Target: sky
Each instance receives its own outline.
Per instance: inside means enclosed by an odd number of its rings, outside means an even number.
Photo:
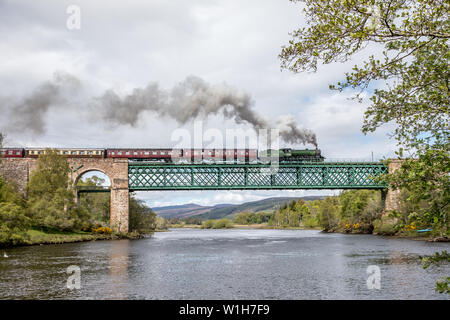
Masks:
[[[367,136],[361,132],[364,111],[370,102],[367,98],[360,103],[350,98],[356,93],[351,91],[338,92],[329,90],[329,85],[344,79],[346,71],[366,57],[367,52],[358,53],[350,62],[320,66],[316,73],[294,73],[280,68],[279,54],[290,38],[289,33],[306,24],[300,4],[285,0],[218,0],[80,1],[50,1],[0,0],[0,131],[7,133],[7,145],[28,147],[174,147],[172,136],[177,129],[185,129],[194,134],[194,120],[181,124],[170,118],[160,116],[150,111],[141,112],[134,125],[107,122],[99,116],[100,112],[91,105],[109,89],[121,96],[129,95],[136,88],[144,88],[150,83],[155,83],[166,93],[190,76],[199,77],[212,86],[226,85],[250,96],[252,110],[265,119],[275,119],[281,116],[292,116],[300,128],[306,128],[316,134],[319,147],[327,159],[371,160],[394,156],[395,142],[387,136],[393,127],[388,125]],[[298,196],[336,193],[331,191],[258,191],[138,192],[137,197],[146,201],[151,207],[187,203],[210,205],[221,203],[239,203],[277,196]],[[38,106],[38,111],[15,107],[33,95],[41,87],[62,74],[74,79],[61,96],[46,107]],[[217,129],[225,135],[226,130],[240,128],[245,130],[251,128],[246,122],[238,124],[219,113],[203,119],[203,129]],[[74,25],[72,5],[79,9],[79,25]],[[13,118],[13,110],[19,111],[20,120]],[[305,145],[286,145],[295,148],[305,148]],[[38,123],[40,130],[31,130]],[[370,90],[363,95],[370,96]]]

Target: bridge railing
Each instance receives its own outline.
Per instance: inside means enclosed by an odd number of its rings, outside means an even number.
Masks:
[[[387,166],[380,162],[342,163],[327,163],[297,164],[281,164],[273,171],[265,169],[272,169],[271,165],[257,164],[217,164],[213,165],[199,164],[181,165],[134,164],[129,164],[129,190],[216,190],[223,189],[227,190],[236,189],[338,189],[382,189],[387,187],[386,185],[374,180],[375,177],[387,172]]]

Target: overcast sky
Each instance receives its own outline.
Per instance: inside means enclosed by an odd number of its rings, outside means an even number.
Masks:
[[[319,147],[325,157],[336,159],[371,159],[371,151],[376,159],[393,155],[395,142],[388,138],[389,126],[367,136],[361,133],[363,114],[369,102],[358,103],[349,99],[354,92],[340,93],[328,90],[328,85],[344,79],[344,72],[365,57],[362,53],[349,63],[324,66],[315,73],[294,74],[280,68],[279,53],[283,44],[288,44],[289,32],[305,24],[300,5],[286,0],[222,0],[76,1],[50,1],[0,0],[0,97],[1,107],[0,130],[7,132],[7,142],[9,146],[92,147],[172,147],[171,134],[177,128],[193,129],[193,122],[181,126],[174,120],[159,117],[150,112],[141,113],[136,126],[110,124],[98,119],[95,110],[87,106],[87,102],[100,96],[110,88],[123,96],[152,82],[157,82],[161,88],[168,90],[190,76],[198,76],[213,85],[226,84],[250,95],[255,112],[270,120],[283,115],[292,115],[301,127],[309,129],[316,133]],[[51,105],[48,110],[41,110],[43,131],[38,132],[12,126],[11,109],[29,96],[42,84],[53,79],[55,72],[71,75],[79,81],[77,88],[66,98]],[[142,192],[137,195],[153,206],[190,202],[203,204],[234,203],[274,196],[295,196],[327,193],[323,191],[305,191],[226,192]],[[245,123],[238,124],[217,115],[207,119],[203,129],[213,128],[225,133],[225,129],[236,128],[248,129]],[[68,5],[77,5],[81,10],[81,29],[67,29]],[[25,115],[29,119],[39,121],[37,114]]]

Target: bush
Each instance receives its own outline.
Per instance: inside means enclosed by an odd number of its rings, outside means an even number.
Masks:
[[[204,221],[201,227],[203,229],[210,229],[214,227],[215,225],[215,221],[213,220],[206,220],[208,221]]]
[[[14,245],[22,243],[26,243],[29,239],[26,231],[30,225],[30,219],[26,216],[23,208],[13,203],[8,202],[0,203],[0,244],[5,245]]]
[[[388,236],[396,234],[396,223],[391,220],[384,217],[383,218],[375,220],[373,224],[374,226],[373,232],[376,234],[382,235],[386,235]]]
[[[112,229],[108,227],[98,227],[100,228],[92,229],[92,232],[102,234],[110,234],[112,233]]]
[[[216,229],[232,228],[233,226],[233,224],[231,220],[227,219],[224,218],[216,221],[213,228]]]
[[[317,219],[309,215],[308,216],[304,216],[302,220],[303,222],[304,227],[311,228],[317,227],[319,225]]]

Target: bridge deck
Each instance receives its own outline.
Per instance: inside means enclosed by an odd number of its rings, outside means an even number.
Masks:
[[[238,189],[242,190],[275,189],[382,189],[387,188],[387,184],[375,182],[373,178],[388,172],[387,165],[381,162],[357,162],[353,163],[325,163],[279,164],[276,168],[266,164],[195,164],[187,165],[144,163],[129,163],[128,171],[129,181],[129,187],[130,191],[147,190],[223,190]]]

